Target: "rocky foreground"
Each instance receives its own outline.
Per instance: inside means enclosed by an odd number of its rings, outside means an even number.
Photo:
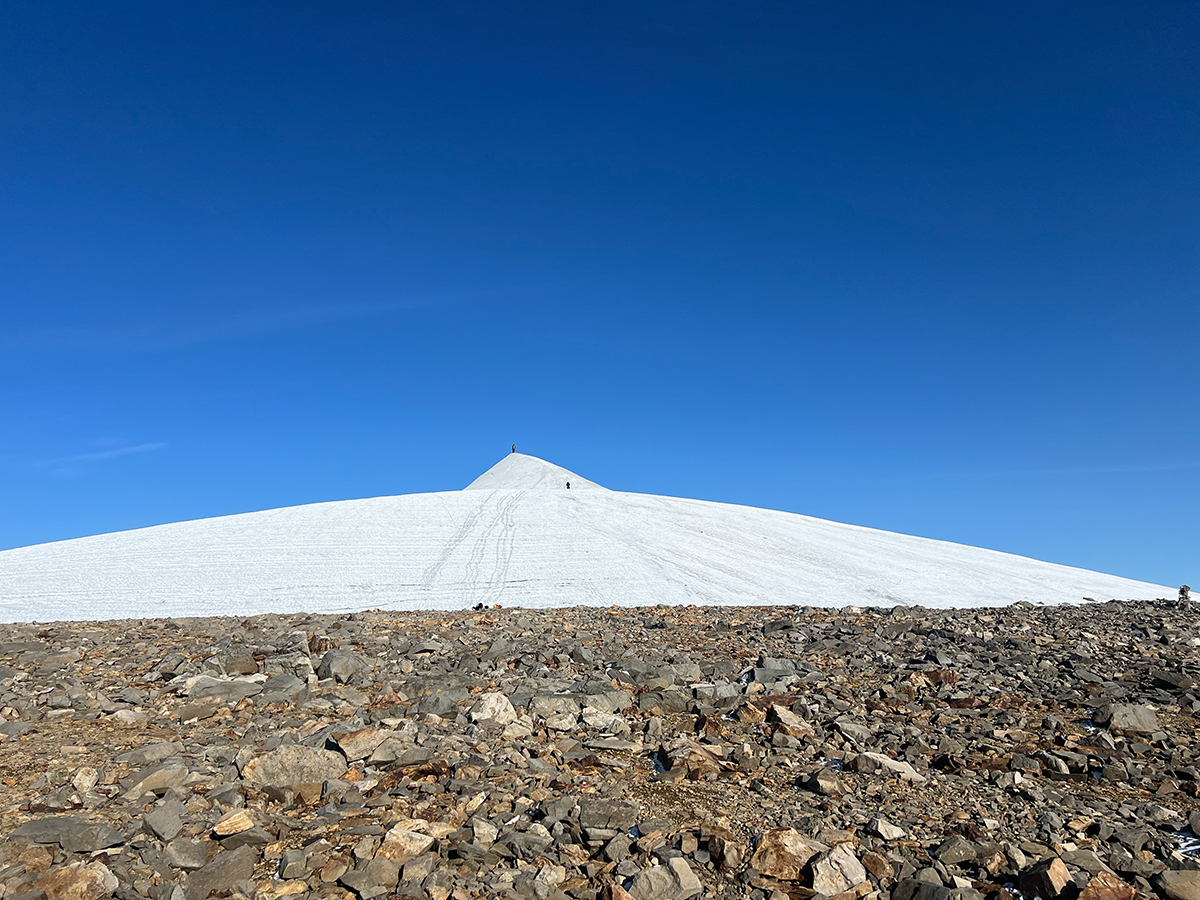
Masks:
[[[1139,895],[1188,900],[1200,897],[1198,736],[1200,619],[1192,603],[1161,602],[954,611],[775,608],[663,608],[281,616],[0,626],[0,900],[47,897],[200,900],[207,897],[465,898],[833,898],[837,900],[1008,900],[1009,896],[1122,900]]]

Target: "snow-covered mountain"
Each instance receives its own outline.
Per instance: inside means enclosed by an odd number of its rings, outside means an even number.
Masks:
[[[463,490],[323,503],[145,528],[0,552],[0,621],[200,616],[377,608],[463,609],[479,603],[524,606],[687,604],[917,605],[951,607],[1162,597],[1175,596],[1170,588],[982,549],[780,512],[721,503],[612,491],[538,458],[512,453]]]

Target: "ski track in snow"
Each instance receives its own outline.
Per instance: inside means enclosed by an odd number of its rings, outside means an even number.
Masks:
[[[702,501],[609,491],[558,466],[514,453],[461,491],[324,503],[167,525],[0,552],[0,621],[246,615],[268,612],[335,612],[362,609],[463,609],[476,604],[535,607],[587,605],[921,605],[931,607],[998,606],[1024,600],[1049,604],[1098,600],[1173,597],[1174,589],[993,551],[768,510]]]

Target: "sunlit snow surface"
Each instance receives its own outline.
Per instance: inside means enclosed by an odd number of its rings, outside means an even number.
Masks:
[[[590,605],[701,604],[908,605],[947,607],[1007,605],[1022,600],[1047,603],[1174,596],[1169,588],[997,552],[762,509],[686,499],[610,491],[534,457],[513,453],[463,490],[325,503],[172,524],[0,552],[0,621],[205,616],[305,611],[328,612],[364,609],[464,609],[479,603],[531,607]]]

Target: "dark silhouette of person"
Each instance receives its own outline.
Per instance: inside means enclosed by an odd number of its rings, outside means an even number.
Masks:
[[[511,452],[515,454],[515,442],[512,446],[512,450]]]
[[[566,482],[566,488],[569,489],[570,489],[570,481]]]

